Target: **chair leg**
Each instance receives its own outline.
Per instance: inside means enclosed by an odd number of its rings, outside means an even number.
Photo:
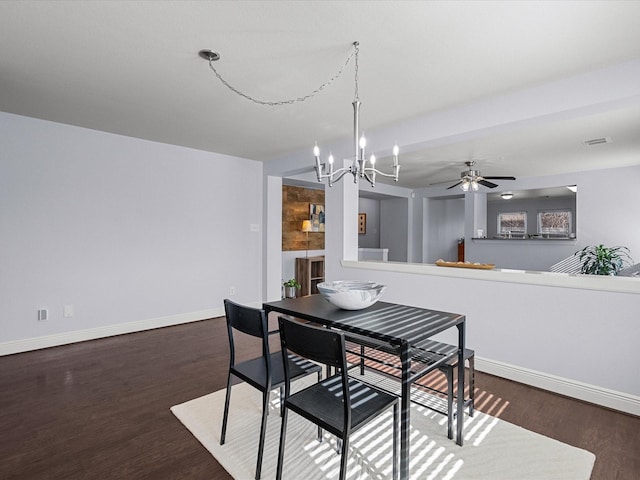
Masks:
[[[340,471],[339,480],[344,480],[346,477],[348,455],[349,437],[347,432],[344,439],[342,439],[341,458]]]
[[[286,431],[287,423],[288,410],[285,408],[282,415],[281,428],[279,449],[278,454],[276,476],[276,480],[281,480],[282,476],[284,456],[285,442]]]
[[[220,440],[220,445],[224,445],[225,441],[227,424],[229,407],[231,391],[231,372],[229,372],[228,375],[227,385],[225,399],[225,403],[223,417],[222,428]]]
[[[279,390],[280,408],[280,416],[282,416],[284,409],[284,386],[281,386]]]
[[[266,390],[263,394],[263,404],[262,413],[261,426],[258,449],[258,454],[255,479],[259,480],[261,475],[261,469],[263,457],[263,453],[266,431],[267,418],[268,410],[269,404],[268,406],[270,392]]]
[[[453,439],[453,375],[454,367],[449,366],[451,367],[447,368],[445,373],[447,380],[447,433],[448,439]]]
[[[399,457],[398,452],[398,426],[399,422],[398,413],[398,405],[396,402],[393,406],[393,455],[392,460],[393,464],[392,471],[393,476],[393,480],[398,480],[398,461]]]
[[[318,437],[318,442],[320,442],[320,444],[323,440],[323,431],[321,427],[319,425],[317,429]],[[318,375],[318,382],[319,384],[322,380],[322,377],[321,370],[320,370],[317,375]]]
[[[362,344],[360,347],[360,374],[363,375],[364,375],[364,360],[365,348]]]
[[[475,404],[475,369],[474,365],[475,361],[473,355],[469,357],[469,400],[470,398],[469,405],[469,413],[470,417],[473,417],[475,407],[474,402]]]

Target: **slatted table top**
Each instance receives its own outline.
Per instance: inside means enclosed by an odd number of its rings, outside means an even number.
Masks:
[[[319,294],[302,297],[266,303],[262,306],[268,311],[273,311],[316,322],[345,331],[367,336],[392,345],[400,345],[405,342],[412,346],[419,346],[438,333],[453,327],[465,321],[465,315],[379,301],[366,309],[353,311],[341,309],[329,303]]]

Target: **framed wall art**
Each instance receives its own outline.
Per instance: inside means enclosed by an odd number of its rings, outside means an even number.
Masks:
[[[310,209],[311,231],[314,232],[325,232],[325,216],[324,205],[320,204],[310,204]]]

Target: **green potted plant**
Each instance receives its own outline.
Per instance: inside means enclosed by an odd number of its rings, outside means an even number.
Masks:
[[[601,244],[596,246],[588,246],[573,254],[578,256],[582,263],[581,270],[581,274],[598,275],[616,275],[624,267],[626,263],[631,264],[633,263],[629,254],[629,248],[622,246],[608,247]]]
[[[285,298],[295,298],[296,296],[296,290],[301,288],[301,287],[300,283],[295,279],[293,278],[289,280],[283,283],[283,284],[285,291]]]

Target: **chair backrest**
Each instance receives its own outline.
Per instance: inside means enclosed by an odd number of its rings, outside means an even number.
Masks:
[[[228,299],[224,299],[224,303],[227,322],[229,326],[249,335],[260,338],[264,338],[267,331],[266,320],[266,316],[264,310],[249,307],[238,304]]]
[[[267,319],[264,310],[253,308],[238,304],[228,299],[224,299],[224,305],[225,309],[230,348],[230,357],[231,365],[235,364],[235,352],[233,332],[234,329],[254,337],[262,339],[262,343],[263,355],[268,363],[269,349]],[[270,364],[266,366],[270,371]]]
[[[287,358],[290,351],[310,360],[340,369],[340,376],[328,378],[322,381],[331,389],[338,388],[339,383],[341,387],[341,392],[335,390],[334,395],[342,397],[343,409],[343,431],[347,435],[350,430],[351,420],[351,403],[345,347],[345,338],[344,334],[324,328],[302,323],[286,317],[280,316],[278,320],[283,358]],[[290,390],[290,377],[288,364],[285,360],[284,370],[285,374],[285,398],[289,398]]]
[[[282,316],[278,318],[282,348],[319,363],[342,369],[346,366],[344,334],[324,328],[306,324]]]

